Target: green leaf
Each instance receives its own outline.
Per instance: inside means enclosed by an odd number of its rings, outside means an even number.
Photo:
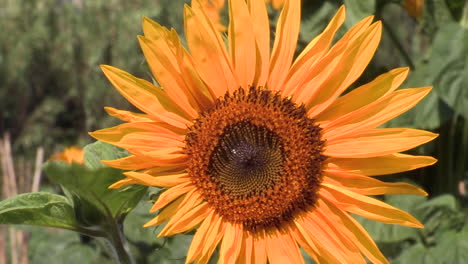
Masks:
[[[437,239],[437,245],[432,251],[437,258],[439,262],[437,263],[465,263],[468,258],[468,226],[467,225],[460,231],[452,230],[442,233]]]
[[[101,164],[101,160],[112,160],[121,158],[129,155],[129,153],[125,150],[106,143],[99,141],[97,141],[84,147],[84,160],[85,166],[91,169],[96,169],[103,168],[108,167],[102,163]]]
[[[18,195],[7,199],[0,202],[0,224],[22,224],[55,227],[68,229],[76,231],[78,226],[74,216],[73,208],[66,197],[54,194],[42,192],[35,193],[27,193]]]
[[[350,28],[364,18],[375,13],[376,5],[375,0],[362,0],[358,1],[354,0],[344,0],[344,3],[347,9],[347,13],[345,23],[346,28]]]
[[[107,188],[112,184],[122,178],[122,174],[120,170],[109,168],[103,168],[92,170],[76,164],[67,164],[60,162],[48,162],[44,167],[45,172],[51,180],[63,186],[70,194],[74,200],[76,208],[83,212],[85,217],[92,217],[97,210],[103,214],[107,214],[108,209],[112,217],[116,218],[127,213],[133,209],[145,193],[147,188],[144,186],[130,186],[116,190]]]
[[[436,258],[431,250],[427,248],[422,244],[418,243],[414,245],[405,250],[397,257],[393,263],[398,264],[436,264],[440,263]]]

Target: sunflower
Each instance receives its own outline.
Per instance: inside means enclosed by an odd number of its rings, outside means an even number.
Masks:
[[[386,223],[422,228],[422,224],[409,214],[367,195],[398,194],[428,195],[423,190],[406,183],[386,183],[372,177],[415,169],[433,164],[436,159],[426,156],[414,156],[400,153],[436,138],[435,134],[421,130],[402,128],[377,128],[382,124],[409,109],[429,93],[431,87],[396,90],[407,76],[408,68],[397,68],[381,75],[372,81],[340,96],[361,74],[374,54],[381,36],[381,23],[368,16],[353,27],[332,46],[333,37],[345,20],[345,8],[341,7],[326,28],[293,60],[299,32],[301,7],[299,0],[290,0],[285,2],[278,19],[274,43],[271,52],[269,22],[264,1],[229,1],[229,18],[227,46],[197,0],[184,9],[187,51],[176,33],[144,17],[143,24],[144,36],[138,36],[145,57],[160,87],[111,66],[102,66],[103,72],[121,94],[144,113],[137,113],[106,107],[108,113],[127,123],[90,133],[95,138],[128,150],[131,155],[120,159],[104,162],[109,166],[125,170],[125,178],[110,186],[117,189],[129,183],[166,188],[151,208],[151,212],[160,211],[145,227],[165,224],[158,237],[196,230],[185,262],[207,263],[215,249],[219,248],[219,263],[304,263],[300,247],[318,263],[366,263],[366,258],[373,263],[388,263],[370,236],[349,213]]]
[[[53,160],[59,161],[63,161],[67,163],[74,163],[83,164],[84,162],[84,153],[82,149],[76,146],[73,146],[65,148],[63,152],[52,155],[50,159]]]

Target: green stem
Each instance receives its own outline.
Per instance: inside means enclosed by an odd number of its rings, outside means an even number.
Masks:
[[[116,259],[117,263],[122,264],[135,264],[135,262],[131,254],[130,253],[127,242],[117,223],[114,223],[111,229],[107,238],[111,245],[111,249],[115,259]]]

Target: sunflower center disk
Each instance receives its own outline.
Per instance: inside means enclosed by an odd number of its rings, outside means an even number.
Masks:
[[[281,179],[281,175],[284,168],[284,162],[283,151],[280,138],[271,131],[263,127],[258,127],[248,122],[242,122],[233,125],[226,128],[224,133],[220,138],[218,144],[213,151],[208,170],[211,176],[218,178],[220,184],[227,194],[238,199],[245,198],[262,192],[270,187]]]
[[[285,221],[291,220],[295,215],[314,206],[322,177],[322,169],[325,158],[323,151],[324,142],[321,138],[321,129],[307,115],[304,107],[295,105],[290,99],[281,98],[279,94],[264,89],[251,87],[248,91],[241,88],[217,101],[213,107],[202,113],[194,123],[186,137],[186,151],[189,156],[188,170],[192,181],[204,198],[224,220],[240,223],[248,230],[257,231],[279,226]]]

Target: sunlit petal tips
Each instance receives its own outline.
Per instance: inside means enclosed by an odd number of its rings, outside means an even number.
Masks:
[[[332,40],[345,19],[346,9],[341,7],[324,31],[312,41],[298,57],[294,58],[299,31],[301,9],[299,0],[271,1],[276,8],[282,7],[277,23],[275,38],[271,48],[268,16],[264,1],[228,1],[229,23],[225,42],[205,3],[195,0],[184,9],[186,49],[176,33],[147,18],[143,21],[144,36],[139,37],[141,47],[155,78],[162,88],[110,66],[102,66],[104,73],[117,90],[143,113],[136,113],[107,107],[106,112],[126,123],[90,133],[94,138],[130,151],[130,156],[104,163],[110,166],[125,170],[125,178],[113,184],[111,189],[133,184],[165,188],[150,210],[159,214],[147,223],[145,227],[166,224],[158,236],[168,236],[196,229],[185,263],[207,263],[217,247],[220,263],[303,263],[301,248],[318,263],[388,263],[372,239],[350,213],[385,223],[421,228],[422,224],[409,214],[367,195],[398,194],[428,195],[421,188],[405,183],[387,183],[371,177],[411,170],[431,165],[437,161],[429,156],[413,156],[401,153],[434,139],[438,135],[422,130],[403,128],[378,128],[384,123],[408,110],[430,92],[430,87],[397,90],[408,74],[408,68],[397,68],[381,75],[369,83],[343,94],[361,75],[375,52],[381,37],[382,25],[369,16],[353,27],[333,45]],[[218,1],[213,8],[218,8],[223,1]]]

